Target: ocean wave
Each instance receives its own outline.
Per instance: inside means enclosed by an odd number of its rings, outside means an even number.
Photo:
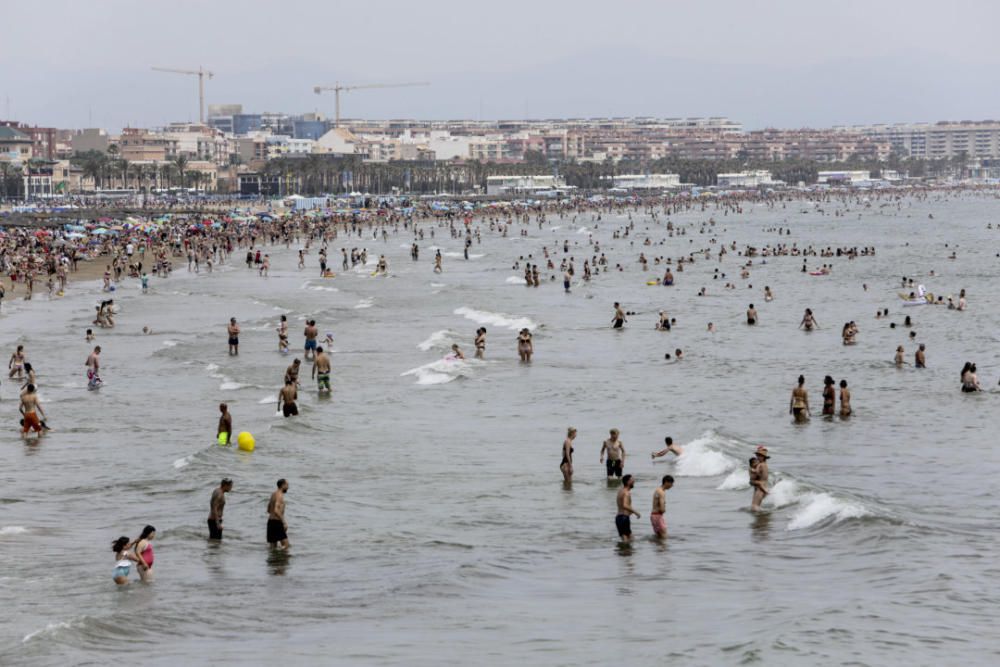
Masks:
[[[443,257],[452,258],[463,258],[465,253],[457,252],[443,252],[442,255]],[[484,254],[477,254],[469,253],[469,259],[477,259],[481,258],[485,256]]]
[[[178,345],[180,341],[172,340],[168,340],[170,339],[162,341],[162,345],[166,347],[174,347]]]
[[[429,351],[432,349],[449,349],[456,334],[450,330],[445,329],[437,331],[432,334],[426,339],[417,345],[418,349],[425,351]]]
[[[515,331],[524,328],[534,330],[538,325],[528,318],[524,317],[519,318],[514,316],[486,311],[482,311],[466,307],[460,307],[455,310],[454,314],[459,315],[483,325],[489,325],[502,328],[507,328]]]
[[[849,519],[868,516],[872,513],[861,504],[838,498],[828,493],[808,493],[804,495],[800,502],[804,506],[795,513],[787,526],[788,530],[796,530],[809,527],[831,518],[835,522],[839,522]]]
[[[441,359],[401,373],[400,376],[415,376],[417,385],[433,385],[447,383],[470,374],[470,365],[466,362],[461,360]]]
[[[506,284],[526,285],[526,279],[522,276],[511,276],[505,279]]]
[[[6,536],[23,534],[28,532],[28,528],[21,526],[7,526],[3,527],[0,527],[0,536]]]
[[[832,491],[814,487],[779,472],[772,471],[771,478],[774,482],[763,502],[765,508],[776,510],[789,509],[791,513],[786,529],[792,531],[805,529],[826,523],[839,523],[843,521],[876,515],[875,511],[859,500],[843,497]],[[720,490],[746,490],[750,489],[748,468],[739,459],[718,449],[725,449],[730,452],[745,450],[748,459],[755,445],[709,431],[683,447],[684,454],[676,459],[675,474],[682,476],[715,476],[729,473],[715,489]]]
[[[221,383],[219,387],[219,391],[228,391],[235,390],[243,388],[250,386],[242,383],[236,382],[230,379],[227,379]]]
[[[374,304],[374,298],[365,298],[360,300],[357,304],[354,305],[354,309],[364,309],[371,308]]]
[[[682,446],[683,453],[675,460],[674,470],[678,476],[693,477],[710,477],[723,475],[737,468],[739,464],[736,459],[712,448],[709,446],[718,439],[714,434],[706,434]]]
[[[192,455],[186,456],[176,460],[173,463],[173,467],[178,470],[183,468],[189,465],[194,459],[196,455]]]

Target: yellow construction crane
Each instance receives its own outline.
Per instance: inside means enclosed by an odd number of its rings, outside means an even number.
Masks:
[[[348,86],[342,85],[339,82],[332,86],[314,86],[313,90],[315,94],[331,91],[335,92],[335,127],[339,127],[340,121],[340,93],[360,89],[389,88],[424,86],[430,85],[430,82],[413,82],[393,84],[372,84],[352,85]]]
[[[205,121],[204,114],[204,77],[206,76],[210,79],[214,76],[213,72],[206,70],[200,65],[198,70],[188,70],[171,68],[155,67],[150,68],[155,71],[198,76],[199,90],[199,122],[203,125]]]

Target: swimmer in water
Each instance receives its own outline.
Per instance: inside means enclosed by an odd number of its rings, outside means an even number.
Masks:
[[[464,355],[457,344],[453,344],[451,347],[453,358],[456,360],[465,360]]]
[[[683,449],[679,446],[674,444],[672,437],[668,436],[664,440],[665,444],[665,448],[659,451],[652,452],[651,457],[653,459],[660,458],[671,452],[677,456],[683,455]]]
[[[756,324],[758,316],[753,304],[751,302],[746,313],[747,320],[747,324],[752,326]]]

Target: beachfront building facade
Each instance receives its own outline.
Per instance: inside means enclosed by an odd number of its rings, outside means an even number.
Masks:
[[[819,171],[817,174],[817,183],[821,184],[838,185],[849,185],[867,182],[871,182],[871,173],[866,170],[846,170],[844,171]]]
[[[659,190],[679,187],[681,184],[679,174],[661,174],[628,174],[618,175],[613,177],[613,188],[631,190]]]
[[[522,193],[531,193],[546,190],[554,190],[567,187],[565,180],[555,175],[496,175],[487,177],[487,195],[498,195]]]
[[[755,170],[735,173],[718,173],[716,179],[716,186],[724,188],[753,188],[777,184],[772,178],[771,172],[766,170]]]

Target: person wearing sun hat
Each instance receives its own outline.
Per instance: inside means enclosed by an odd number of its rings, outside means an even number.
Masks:
[[[752,511],[758,511],[764,498],[768,493],[768,480],[769,474],[767,462],[769,456],[767,447],[761,445],[756,448],[755,455],[757,462],[750,474],[750,484],[753,489],[753,494],[751,508]]]

